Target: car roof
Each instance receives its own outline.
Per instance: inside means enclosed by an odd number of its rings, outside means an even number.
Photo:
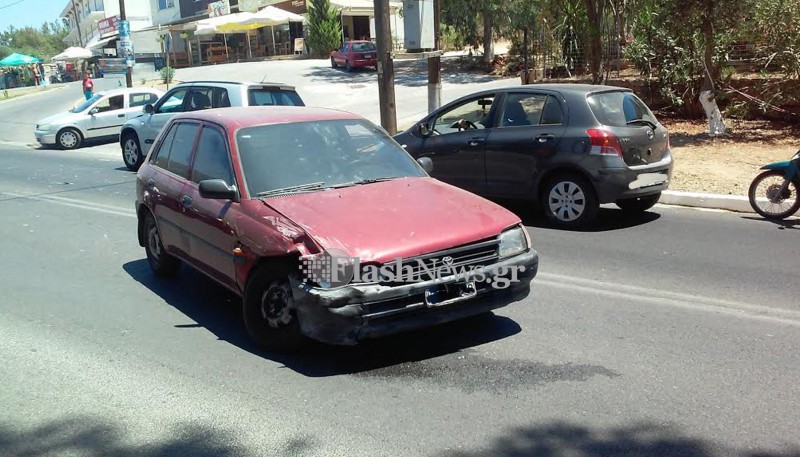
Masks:
[[[500,92],[506,92],[511,91],[520,92],[524,92],[542,90],[547,90],[559,92],[563,94],[578,95],[584,96],[589,94],[602,92],[615,91],[622,91],[631,92],[630,88],[606,85],[599,85],[572,83],[537,83],[535,84],[503,87],[495,89],[489,89],[471,94],[470,96],[479,96],[484,94],[488,95]]]
[[[196,81],[185,81],[178,84],[175,86],[184,86],[197,84],[210,85],[216,84],[217,85],[225,85],[248,86],[265,86],[282,87],[280,88],[295,90],[294,86],[285,83],[277,82],[258,82],[236,81],[214,80],[198,80]]]
[[[299,122],[355,119],[362,120],[363,118],[355,114],[335,109],[295,106],[252,106],[248,107],[229,107],[180,113],[173,117],[174,120],[189,119],[216,123],[232,129],[255,126]]]
[[[351,43],[372,43],[372,41],[368,40],[349,40],[346,42]]]
[[[147,92],[158,93],[165,93],[162,90],[149,87],[135,87],[131,88],[121,88],[106,90],[97,93],[107,96],[126,95],[124,94],[137,93]]]

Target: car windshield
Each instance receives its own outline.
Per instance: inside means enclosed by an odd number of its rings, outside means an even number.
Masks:
[[[303,106],[304,104],[302,100],[296,92],[288,90],[283,90],[271,88],[259,88],[248,90],[249,104],[251,106]]]
[[[380,180],[407,177],[424,177],[425,173],[409,154],[381,129],[365,120],[327,120],[267,125],[243,128],[237,132],[236,139],[247,188],[251,195],[266,194],[275,194],[359,185]]]
[[[353,52],[364,52],[375,51],[376,49],[375,45],[373,43],[369,42],[367,43],[353,43],[352,48]]]
[[[616,92],[608,92],[590,95],[588,98],[589,105],[594,115],[600,123],[608,126],[621,127],[627,126],[633,123],[642,122],[647,124],[658,125],[657,119],[643,101],[631,92],[626,92],[618,91]]]
[[[76,113],[83,112],[96,102],[100,100],[103,96],[102,94],[95,94],[94,96],[78,105],[69,111],[71,112]]]

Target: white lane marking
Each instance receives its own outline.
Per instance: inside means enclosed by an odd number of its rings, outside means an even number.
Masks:
[[[7,195],[16,198],[30,199],[38,201],[58,204],[64,206],[88,210],[108,214],[126,217],[136,217],[135,211],[131,210],[125,210],[124,208],[108,205],[77,199],[62,197],[54,195],[27,195],[8,192],[2,192],[3,195]]]
[[[791,310],[718,299],[691,294],[681,293],[601,281],[580,278],[550,273],[540,272],[534,280],[534,284],[559,288],[584,291],[588,293],[678,307],[699,310],[724,312],[743,317],[775,321],[800,327],[800,311]]]

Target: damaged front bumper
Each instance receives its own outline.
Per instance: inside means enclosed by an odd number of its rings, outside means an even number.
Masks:
[[[465,318],[502,307],[525,298],[529,295],[531,282],[537,273],[539,260],[537,252],[531,249],[526,252],[485,267],[478,268],[467,278],[451,276],[429,281],[398,285],[356,284],[330,289],[309,286],[295,278],[292,279],[294,302],[303,333],[310,338],[330,344],[355,344],[361,340],[384,336]],[[461,292],[437,303],[432,303],[430,297],[446,290],[457,289]],[[486,280],[479,282],[470,280],[481,274]],[[507,286],[499,289],[491,284],[499,283]]]

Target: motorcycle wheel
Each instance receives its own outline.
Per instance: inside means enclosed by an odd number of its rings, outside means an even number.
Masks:
[[[799,187],[797,181],[790,181],[782,193],[781,189],[785,181],[785,172],[778,170],[769,170],[758,175],[751,184],[748,194],[750,205],[758,214],[767,219],[776,220],[784,219],[797,212],[800,207]]]

